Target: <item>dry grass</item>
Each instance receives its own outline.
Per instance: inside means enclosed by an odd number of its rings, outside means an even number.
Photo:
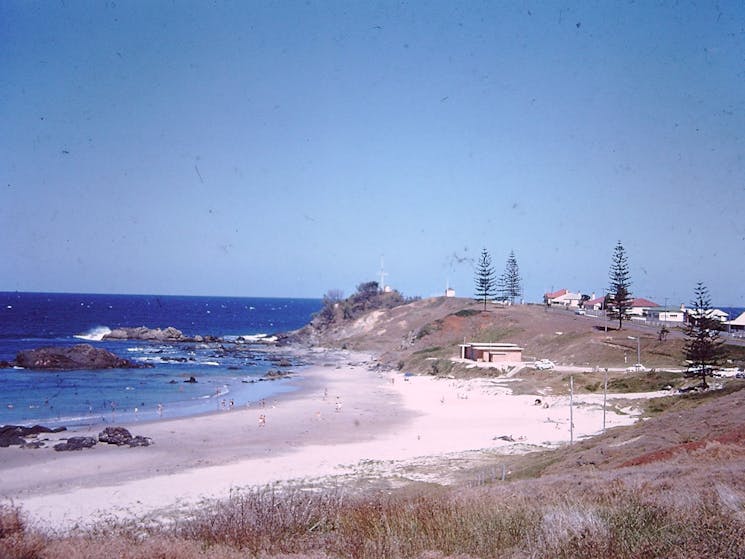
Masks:
[[[295,490],[284,493],[268,490],[233,494],[227,501],[203,506],[190,518],[174,523],[144,528],[133,524],[105,525],[86,533],[62,536],[48,536],[27,530],[17,510],[5,506],[0,517],[0,554],[3,558],[76,559],[115,557],[124,559],[169,558],[307,557],[311,558],[346,557],[365,559],[470,557],[503,558],[615,558],[664,557],[733,558],[745,556],[745,495],[741,487],[720,481],[693,487],[686,483],[649,484],[608,474],[577,479],[570,476],[473,488],[418,487],[387,493],[348,496],[339,491],[312,492]]]

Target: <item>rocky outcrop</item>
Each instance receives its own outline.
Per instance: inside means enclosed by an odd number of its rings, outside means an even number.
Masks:
[[[190,340],[179,330],[172,327],[151,329],[144,326],[139,327],[126,327],[114,329],[103,337],[104,340],[138,340],[164,342],[180,342]]]
[[[123,327],[114,329],[109,333],[103,336],[103,340],[137,340],[164,343],[212,343],[221,341],[221,339],[213,336],[185,336],[182,331],[170,326],[164,329],[156,328],[152,329],[144,326],[138,327]]]
[[[106,427],[98,436],[98,441],[103,443],[112,444],[118,446],[128,446],[132,447],[149,446],[152,442],[151,438],[140,436],[141,435],[133,436],[126,428],[120,427]]]
[[[34,437],[43,433],[58,433],[66,430],[66,427],[48,428],[40,425],[36,425],[29,427],[14,425],[5,425],[0,427],[0,447],[8,447],[12,445],[23,446],[27,446],[31,443],[25,439],[29,437]],[[32,445],[36,447],[41,445]]]
[[[80,344],[70,347],[46,347],[18,352],[14,365],[28,369],[37,370],[73,370],[96,369],[129,368],[141,368],[153,366],[148,364],[139,364],[129,360],[121,358],[106,350],[94,347],[88,344]]]
[[[58,443],[53,447],[55,451],[72,451],[81,450],[85,448],[91,448],[97,444],[96,438],[85,436],[69,437],[66,441]]]

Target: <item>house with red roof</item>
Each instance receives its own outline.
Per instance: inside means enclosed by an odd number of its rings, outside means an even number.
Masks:
[[[642,317],[647,317],[651,310],[660,308],[660,305],[652,301],[645,298],[633,298],[628,313],[633,318],[638,319]],[[587,308],[595,310],[602,310],[604,305],[605,297],[598,297],[586,301],[584,305]]]
[[[596,297],[589,300],[584,303],[584,307],[587,309],[598,310],[602,310],[604,305],[605,297]]]
[[[579,307],[582,300],[582,294],[578,292],[574,293],[566,289],[562,289],[558,291],[544,294],[544,303],[548,306],[562,306],[568,308],[574,308]]]
[[[656,308],[662,306],[650,300],[643,298],[635,298],[631,300],[631,305],[629,313],[632,317],[646,317],[649,311]]]

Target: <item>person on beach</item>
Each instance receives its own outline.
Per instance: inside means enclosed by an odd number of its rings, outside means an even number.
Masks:
[[[264,427],[266,423],[266,416],[263,414],[262,413],[259,417],[259,427]]]

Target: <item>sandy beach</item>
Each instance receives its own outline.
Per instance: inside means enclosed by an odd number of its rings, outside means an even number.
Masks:
[[[41,436],[50,439],[44,449],[0,448],[0,497],[22,507],[34,525],[55,529],[84,525],[107,516],[166,516],[204,500],[227,497],[232,491],[278,483],[331,483],[357,475],[377,475],[403,465],[443,456],[482,450],[510,453],[562,444],[570,440],[568,396],[512,395],[509,386],[515,379],[441,379],[379,371],[370,355],[317,351],[310,356],[314,363],[295,378],[296,391],[263,403],[191,418],[168,419],[124,425],[134,434],[153,438],[152,447],[130,448],[101,444],[79,452],[55,452],[51,447],[55,439],[81,434],[96,436],[99,430]],[[602,431],[602,395],[589,395],[574,399],[574,439]],[[607,413],[607,427],[635,422],[633,410],[626,409],[624,414]],[[447,481],[445,471],[438,481]]]

